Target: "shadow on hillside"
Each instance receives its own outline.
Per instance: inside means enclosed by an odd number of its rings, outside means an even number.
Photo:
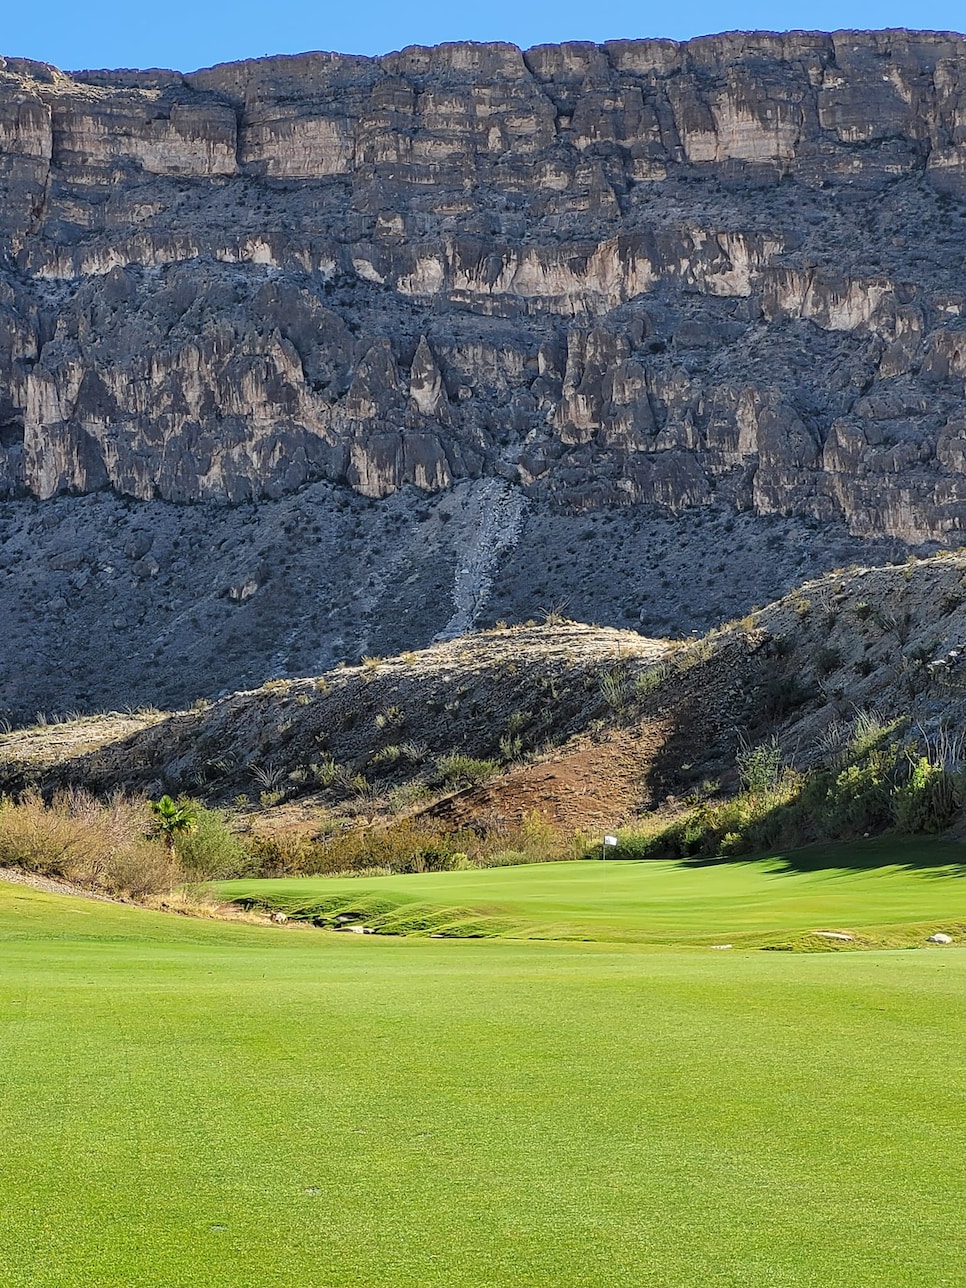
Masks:
[[[655,807],[669,796],[681,799],[707,779],[736,783],[735,762],[742,736],[756,743],[777,729],[809,695],[801,685],[784,675],[784,659],[773,657],[771,643],[755,643],[737,636],[723,641],[711,657],[698,657],[697,663],[679,670],[661,690],[659,701],[661,716],[667,731],[662,745],[657,751],[643,780],[647,796]]]
[[[742,742],[753,746],[786,734],[789,726],[818,695],[799,675],[800,664],[771,640],[757,647],[734,637],[718,647],[716,653],[678,674],[664,692],[667,735],[649,767],[644,782],[651,809],[667,802],[681,827],[669,824],[664,851],[659,843],[646,857],[674,859],[689,867],[770,861],[775,875],[823,871],[858,872],[897,867],[931,877],[966,876],[966,840],[955,836],[886,833],[893,816],[888,804],[877,806],[863,819],[859,802],[853,822],[858,837],[848,840],[815,839],[835,827],[835,819],[821,820],[805,799],[779,803],[751,827],[745,841],[761,847],[743,854],[713,852],[732,825],[740,833],[743,827],[725,813],[718,822],[702,816],[700,803],[741,790],[735,764]],[[700,847],[712,853],[688,856],[687,849]],[[966,834],[966,812],[961,811],[958,825]],[[689,810],[689,800],[700,802]]]

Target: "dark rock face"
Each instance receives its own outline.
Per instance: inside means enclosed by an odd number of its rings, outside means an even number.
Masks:
[[[63,73],[40,64],[0,59],[0,608],[8,663],[0,669],[0,718],[145,700],[167,704],[429,642],[500,617],[517,622],[557,607],[578,618],[676,636],[703,630],[840,563],[902,558],[909,543],[961,543],[966,519],[966,47],[963,37],[888,32],[764,35],[555,46],[451,45],[370,59],[317,54],[224,66],[187,76],[163,71]]]
[[[538,47],[457,44],[369,59],[320,53],[224,66],[186,76],[165,72],[63,73],[39,64],[0,59],[0,485],[8,495],[114,490],[131,498],[226,502],[282,497],[315,480],[343,482],[370,498],[495,475],[569,511],[644,503],[680,510],[718,503],[845,524],[857,535],[957,541],[966,521],[966,40],[952,36],[883,32],[720,36],[688,42],[644,41]]]

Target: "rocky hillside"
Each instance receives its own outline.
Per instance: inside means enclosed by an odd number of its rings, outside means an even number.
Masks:
[[[966,514],[966,291],[966,40],[955,35],[849,31],[535,47],[453,44],[368,59],[326,53],[260,60],[194,72],[72,72],[15,59],[0,60],[0,495],[0,615],[11,624],[0,706],[11,718],[114,700],[173,702],[408,646],[503,615],[518,621],[565,602],[572,616],[684,635],[851,558],[876,561],[906,544],[959,544]],[[742,528],[734,541],[735,513],[775,524]]]
[[[316,679],[279,680],[190,711],[94,717],[0,736],[0,788],[85,784],[95,790],[185,791],[245,810],[318,820],[321,808],[350,817],[425,811],[449,824],[518,823],[534,812],[568,827],[608,829],[688,796],[709,779],[734,789],[736,749],[778,737],[784,762],[805,770],[827,756],[860,712],[901,722],[906,736],[922,745],[946,737],[951,749],[966,718],[966,556],[956,554],[890,567],[837,570],[763,609],[687,644],[647,639],[637,634],[552,621],[538,627],[499,628],[412,653],[337,669]]]
[[[52,715],[146,704],[169,708],[258,686],[266,679],[315,675],[368,655],[393,655],[478,626],[541,620],[554,609],[581,620],[615,624],[651,635],[684,637],[769,600],[819,570],[864,558],[895,558],[900,542],[860,541],[841,529],[809,521],[705,509],[676,514],[646,506],[573,515],[531,502],[505,480],[490,479],[462,482],[429,501],[409,488],[376,502],[337,485],[320,483],[274,502],[233,506],[135,503],[107,494],[0,502],[0,616],[5,634],[0,669],[0,720],[31,724],[39,712]]]
[[[18,790],[33,784],[45,790],[81,783],[102,794],[118,788],[153,793],[190,791],[223,804],[268,809],[290,800],[318,801],[353,813],[416,805],[435,794],[444,796],[504,767],[561,745],[611,716],[628,685],[660,664],[670,645],[627,632],[556,621],[537,627],[500,628],[391,658],[367,657],[360,666],[339,668],[320,677],[276,681],[188,711],[114,714],[42,725],[0,736],[0,788]]]

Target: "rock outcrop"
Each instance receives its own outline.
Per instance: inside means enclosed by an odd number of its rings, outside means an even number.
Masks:
[[[454,44],[369,59],[321,53],[228,65],[199,72],[65,72],[17,59],[0,60],[0,491],[42,498],[109,488],[129,498],[227,502],[283,496],[314,480],[339,481],[372,498],[409,486],[431,492],[492,474],[566,510],[654,503],[678,511],[717,504],[847,524],[855,535],[958,542],[966,522],[966,39],[948,34],[730,34],[682,43],[650,40],[537,47]]]

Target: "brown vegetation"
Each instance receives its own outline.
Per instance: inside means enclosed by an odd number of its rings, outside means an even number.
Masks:
[[[183,877],[176,857],[162,844],[148,837],[148,818],[144,802],[115,795],[103,803],[81,789],[57,792],[48,804],[37,792],[26,792],[16,799],[0,797],[0,865],[70,882],[101,893],[140,900],[170,889]]]

